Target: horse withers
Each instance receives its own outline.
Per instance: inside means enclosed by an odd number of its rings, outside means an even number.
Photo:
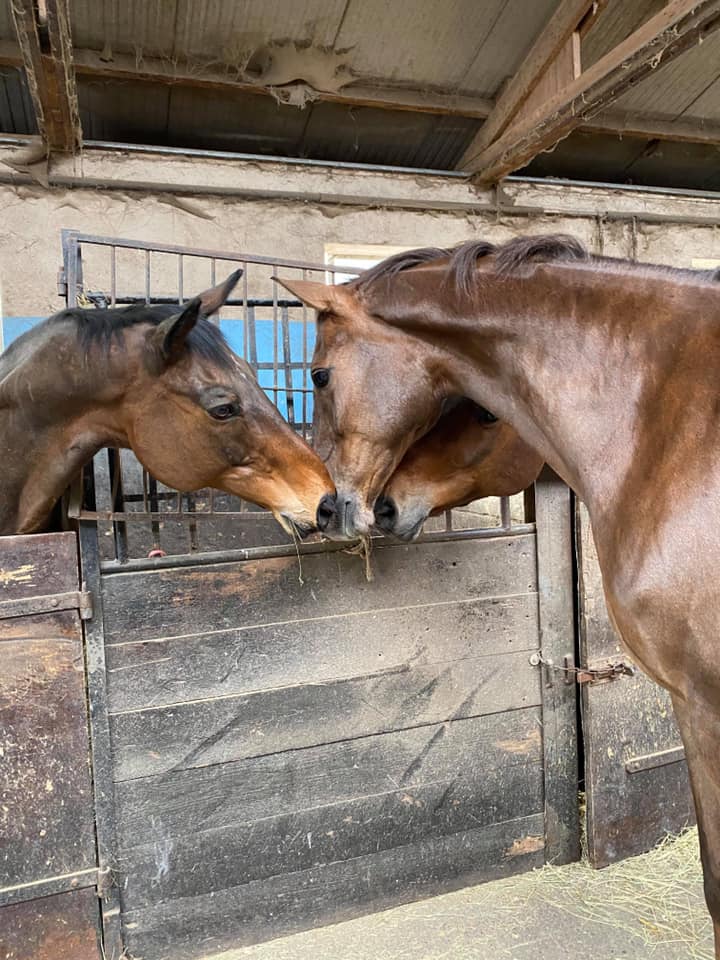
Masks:
[[[500,246],[476,240],[450,251],[421,251],[389,259],[343,287],[288,281],[290,292],[319,311],[314,366],[317,434],[338,488],[337,498],[322,505],[321,521],[349,539],[367,534],[373,522],[373,505],[411,444],[435,423],[445,397],[462,394],[487,408],[510,425],[580,495],[590,514],[610,615],[634,659],[671,694],[685,748],[696,807],[706,894],[720,959],[720,723],[720,529],[715,519],[720,507],[720,290],[713,275],[593,256],[573,237],[520,237]]]
[[[80,469],[103,445],[130,448],[145,468],[161,482],[184,492],[212,486],[270,509],[287,532],[305,534],[315,528],[317,501],[333,493],[333,485],[324,464],[281,417],[257,382],[249,365],[231,351],[218,328],[205,318],[221,308],[243,272],[238,270],[220,285],[181,305],[143,305],[101,310],[68,309],[54,315],[13,342],[0,358],[0,534],[32,533],[44,528],[55,503]]]
[[[473,401],[463,398],[443,415],[429,432],[410,447],[374,505],[375,522],[385,532],[404,540],[413,540],[419,535],[427,518],[482,498],[511,496],[524,490],[536,480],[542,466],[542,458],[527,445],[513,428]]]

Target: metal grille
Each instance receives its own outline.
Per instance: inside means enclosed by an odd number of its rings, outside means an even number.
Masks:
[[[351,269],[236,253],[90,235],[65,230],[62,235],[63,261],[58,288],[69,306],[92,308],[140,303],[181,303],[218,282],[239,266],[245,271],[236,291],[215,318],[233,349],[253,366],[259,382],[289,423],[310,443],[313,393],[309,373],[315,334],[314,313],[286,294],[274,275],[331,282],[335,274],[353,274]],[[210,490],[182,494],[163,485],[145,471],[129,450],[103,450],[95,457],[92,470],[76,488],[71,501],[70,516],[98,522],[103,560],[125,564],[148,558],[193,557],[196,563],[200,554],[216,559],[222,554],[262,556],[295,550],[271,514],[228,494]],[[428,521],[421,539],[462,539],[521,533],[529,530],[522,496],[515,498],[492,498]],[[318,544],[304,544],[301,550],[318,550]]]

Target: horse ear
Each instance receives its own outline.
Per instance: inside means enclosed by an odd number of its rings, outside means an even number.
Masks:
[[[243,269],[238,269],[231,274],[224,282],[199,294],[199,299],[201,303],[201,311],[202,315],[207,316],[211,315],[219,310],[227,300],[230,294],[237,284],[243,273]]]
[[[163,320],[155,329],[153,339],[163,360],[169,365],[176,362],[183,353],[187,337],[203,313],[201,297],[196,297],[186,303],[182,311]]]
[[[314,281],[285,279],[276,276],[271,279],[276,281],[304,304],[320,312],[333,309],[338,303],[337,287]]]

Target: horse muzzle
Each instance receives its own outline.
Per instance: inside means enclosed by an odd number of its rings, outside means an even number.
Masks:
[[[363,505],[355,494],[340,491],[335,495],[325,495],[321,500],[317,509],[317,525],[321,532],[330,539],[339,540],[356,540],[369,536],[375,519],[373,512]]]
[[[418,536],[428,515],[428,511],[424,508],[419,506],[413,509],[399,506],[392,497],[382,494],[375,503],[374,511],[376,524],[384,533],[405,541],[412,541]]]

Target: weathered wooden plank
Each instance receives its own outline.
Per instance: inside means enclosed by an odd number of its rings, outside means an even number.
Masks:
[[[75,638],[53,636],[54,621],[63,613],[43,617],[49,638],[0,641],[0,758],[0,887],[9,887],[94,866],[94,820],[89,769],[87,726],[80,621],[75,612]]]
[[[280,753],[117,784],[118,832],[122,848],[195,833],[201,823],[205,830],[310,809],[317,806],[386,792],[389,787],[410,788],[426,782],[453,778],[465,769],[467,776],[476,765],[486,777],[486,789],[491,796],[494,777],[501,777],[508,764],[537,764],[541,753],[539,713],[536,707],[507,713],[455,721]]]
[[[97,929],[98,913],[96,892],[91,889],[83,889],[10,905],[0,908],[0,960],[100,960],[101,954],[98,943]]]
[[[124,910],[133,910],[172,899],[210,894],[243,884],[343,860],[349,860],[433,838],[447,836],[542,812],[542,773],[539,764],[521,765],[510,763],[496,779],[489,793],[484,787],[482,770],[474,765],[472,778],[466,778],[461,770],[454,778],[330,805],[217,830],[205,830],[172,840],[162,838],[150,844],[124,850],[119,859]]]
[[[676,833],[694,820],[694,811],[685,760],[677,758],[682,746],[668,694],[642,674],[612,682],[582,685],[582,696],[585,736],[585,770],[588,828],[588,855],[594,865],[601,867],[648,850],[669,833]],[[583,663],[600,665],[610,659],[629,659],[610,621],[605,603],[601,576],[588,516],[584,506],[579,504],[576,512],[580,619],[580,650]],[[633,772],[633,759],[656,753],[664,754],[669,761],[643,767]]]
[[[540,644],[546,665],[542,667],[542,707],[545,790],[546,841],[548,859],[557,864],[577,861],[580,856],[580,825],[577,799],[578,779],[577,712],[576,686],[565,682],[563,675],[549,666],[548,661],[560,668],[567,656],[570,665],[574,659],[575,637],[572,518],[570,490],[549,468],[545,466],[536,484],[536,513],[539,610],[540,614]]]
[[[124,921],[129,951],[156,960],[189,960],[215,950],[254,943],[316,926],[340,921],[463,886],[528,870],[543,863],[542,814],[444,837],[433,838],[346,861],[340,861],[264,881],[251,882],[209,895],[176,899],[128,912]]]
[[[198,767],[346,739],[352,739],[393,730],[537,705],[541,703],[538,670],[530,665],[528,651],[420,666],[407,664],[384,674],[308,684],[115,715],[111,718],[115,781],[151,776],[174,770]]]
[[[0,537],[0,601],[66,592],[78,589],[78,567],[76,538],[74,533],[53,533],[28,536]]]
[[[526,593],[535,590],[536,581],[534,539],[532,535],[484,540],[482,554],[473,541],[380,547],[373,552],[374,582],[365,581],[364,565],[356,558],[337,552],[303,557],[301,584],[297,559],[291,556],[232,564],[110,575],[104,579],[103,599],[106,621],[106,641],[111,644],[221,630],[236,627],[413,606],[435,599],[446,603],[456,599]],[[419,566],[427,570],[427,576],[418,576]]]
[[[463,602],[431,602],[423,606],[350,615],[327,616],[258,627],[247,627],[187,638],[127,644],[107,648],[110,708],[114,712],[250,692],[286,686],[379,675],[416,666],[447,662],[492,654],[534,649],[537,645],[537,599],[535,593],[517,597]]]

